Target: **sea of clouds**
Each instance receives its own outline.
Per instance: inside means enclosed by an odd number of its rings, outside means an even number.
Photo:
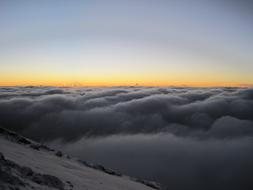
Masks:
[[[91,162],[102,164],[126,174],[150,180],[155,180],[164,184],[169,189],[178,190],[189,189],[200,190],[219,189],[224,190],[253,189],[253,89],[245,88],[182,88],[170,87],[166,88],[150,87],[122,87],[100,88],[74,88],[34,87],[0,87],[0,126],[13,130],[33,139],[49,144],[75,156]]]

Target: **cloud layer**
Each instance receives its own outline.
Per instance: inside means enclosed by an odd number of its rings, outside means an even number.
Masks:
[[[0,88],[0,125],[19,132],[31,138],[49,143],[63,149],[67,152],[91,161],[99,162],[132,175],[144,178],[157,180],[166,184],[171,189],[209,189],[238,189],[253,187],[250,177],[253,173],[253,154],[251,150],[253,146],[253,89],[231,88],[172,88],[138,87],[90,88],[64,88],[42,87],[18,87],[14,88]]]
[[[222,138],[234,138],[244,136],[252,136],[253,132],[253,89],[220,88],[206,89],[176,88],[110,88],[102,89],[98,88],[68,89],[54,89],[43,87],[45,88],[15,88],[1,89],[0,110],[0,125],[21,132],[26,135],[35,139],[48,141],[60,138],[64,140],[75,140],[85,136],[89,137],[94,136],[104,136],[117,134],[156,133],[162,132],[171,133],[181,136],[188,136]]]
[[[55,146],[62,149],[70,154],[94,163],[98,163],[115,169],[132,176],[158,181],[166,185],[167,189],[183,190],[187,189],[194,190],[214,190],[212,189],[225,190],[252,189],[253,185],[252,179],[253,173],[253,151],[252,153],[253,142],[252,138],[248,138],[224,140],[217,139],[215,140],[206,140],[194,139],[186,137],[180,137],[169,134],[152,134],[144,135],[142,134],[122,136],[116,136],[94,139],[83,139],[75,143],[65,144],[54,143]]]

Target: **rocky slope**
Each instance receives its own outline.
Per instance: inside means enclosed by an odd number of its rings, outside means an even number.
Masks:
[[[99,165],[91,164],[71,157],[60,152],[21,136],[15,133],[0,127],[0,190],[31,190],[35,189],[42,190],[54,189],[63,190],[145,190],[160,189],[159,185],[153,182],[131,178]]]

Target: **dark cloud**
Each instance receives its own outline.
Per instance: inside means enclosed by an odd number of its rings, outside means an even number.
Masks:
[[[252,154],[250,150],[253,146],[252,140],[253,136],[253,89],[233,88],[173,88],[139,87],[87,88],[24,87],[0,88],[0,125],[19,132],[31,138],[58,146],[63,143],[62,148],[66,151],[81,157],[99,162],[131,175],[163,182],[171,189],[186,189],[182,187],[193,189],[207,189],[206,184],[211,189],[246,189],[249,185],[252,189],[252,184],[249,179],[252,174]],[[181,179],[185,183],[180,183]]]
[[[56,88],[58,89],[51,87],[37,87],[29,86],[27,87],[20,87],[4,88],[0,88],[0,99],[7,99],[21,97],[27,97],[31,98],[45,95],[60,94],[66,94],[70,93],[68,90],[68,88]],[[72,92],[74,92],[73,90]]]
[[[139,87],[127,88],[120,87],[116,88],[100,88],[88,89],[84,88],[76,89],[52,89],[46,88],[26,88],[16,89],[12,91],[14,97],[0,100],[0,125],[20,132],[37,140],[53,140],[59,138],[66,140],[75,140],[84,136],[104,136],[118,134],[152,133],[165,132],[186,136],[214,137],[218,138],[235,137],[251,135],[252,127],[249,126],[253,117],[253,89],[225,88],[210,88],[204,89],[196,88],[143,88]],[[234,124],[227,130],[237,130],[236,135],[231,135],[232,132],[224,132],[229,123]],[[247,123],[247,130],[241,126]],[[13,89],[1,89],[9,92]],[[20,95],[29,94],[25,97],[20,97]]]
[[[253,121],[244,120],[240,120],[229,116],[225,116],[215,121],[215,122],[212,126],[210,132],[212,136],[222,137],[222,138],[247,136],[252,137],[253,137]]]
[[[54,146],[63,150],[68,153],[82,158],[91,162],[99,163],[118,170],[124,173],[141,178],[158,181],[166,185],[167,189],[182,190],[188,189],[191,190],[211,190],[215,189],[220,190],[236,190],[240,189],[249,190],[253,187],[252,177],[253,173],[253,154],[252,150],[253,144],[253,138],[247,138],[223,140],[219,139],[212,140],[208,139],[196,139],[185,137],[178,137],[171,134],[165,134],[164,133],[151,135],[134,135],[120,136],[120,135],[103,138],[93,139],[83,139],[74,143],[59,145],[59,142],[55,142]]]

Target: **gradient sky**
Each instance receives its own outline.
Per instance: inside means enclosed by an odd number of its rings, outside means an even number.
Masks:
[[[151,0],[118,0],[62,1],[52,0],[34,1],[30,0],[18,1],[0,0],[0,85],[4,86],[9,85],[104,85],[169,85],[214,86],[253,85],[253,5],[252,1],[220,0],[161,0],[157,1]]]

